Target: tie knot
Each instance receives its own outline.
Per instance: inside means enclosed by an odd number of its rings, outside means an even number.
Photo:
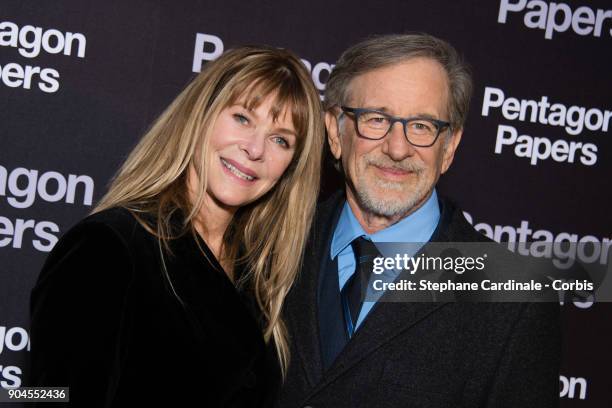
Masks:
[[[374,243],[371,241],[366,239],[362,236],[354,240],[351,244],[356,258],[357,264],[363,264],[368,262],[373,264],[373,259],[381,255],[380,254]]]

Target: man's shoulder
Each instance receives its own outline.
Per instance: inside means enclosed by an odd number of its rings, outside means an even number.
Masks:
[[[461,208],[450,198],[440,195],[438,197],[440,209],[440,222],[433,235],[431,241],[458,242],[494,242],[476,230],[466,219]]]

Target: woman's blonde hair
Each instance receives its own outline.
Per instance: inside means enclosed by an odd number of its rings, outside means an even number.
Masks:
[[[197,234],[194,223],[206,195],[207,178],[205,161],[208,156],[208,140],[216,118],[223,109],[237,102],[244,103],[249,109],[256,108],[267,96],[275,97],[271,114],[276,116],[288,109],[298,136],[296,150],[289,166],[277,184],[267,193],[256,201],[238,209],[224,235],[221,257],[233,267],[238,265],[246,271],[237,284],[252,290],[265,318],[264,338],[266,343],[273,339],[284,376],[289,362],[287,331],[281,316],[283,302],[298,273],[318,194],[322,151],[324,136],[320,98],[304,65],[294,54],[286,50],[264,47],[242,47],[228,51],[211,63],[189,84],[157,119],[130,154],[114,178],[107,193],[98,204],[94,212],[117,206],[129,209],[144,227],[159,239],[160,247],[169,251],[169,241],[185,233]],[[187,177],[191,167],[198,176],[198,190],[192,195],[188,192]],[[181,210],[185,222],[179,234],[171,223],[171,216]]]

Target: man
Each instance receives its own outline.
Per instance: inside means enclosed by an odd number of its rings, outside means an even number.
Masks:
[[[548,407],[558,405],[559,328],[558,303],[419,303],[355,302],[354,288],[360,277],[360,263],[376,252],[376,242],[474,242],[487,241],[469,225],[458,208],[436,195],[435,186],[441,174],[448,170],[461,139],[471,92],[471,78],[456,51],[447,43],[430,35],[385,35],[354,45],[342,55],[329,79],[325,96],[326,124],[330,149],[345,177],[345,191],[335,195],[320,206],[305,257],[302,275],[288,296],[285,312],[291,343],[291,363],[278,405],[283,407]]]

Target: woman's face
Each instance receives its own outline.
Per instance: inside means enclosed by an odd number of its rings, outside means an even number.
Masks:
[[[277,182],[290,164],[296,149],[297,136],[292,122],[290,109],[283,109],[274,121],[271,111],[274,101],[274,94],[266,98],[253,110],[247,109],[243,100],[222,110],[216,120],[209,140],[210,152],[206,165],[208,177],[207,195],[214,203],[227,209],[235,209],[254,201],[270,190]]]

